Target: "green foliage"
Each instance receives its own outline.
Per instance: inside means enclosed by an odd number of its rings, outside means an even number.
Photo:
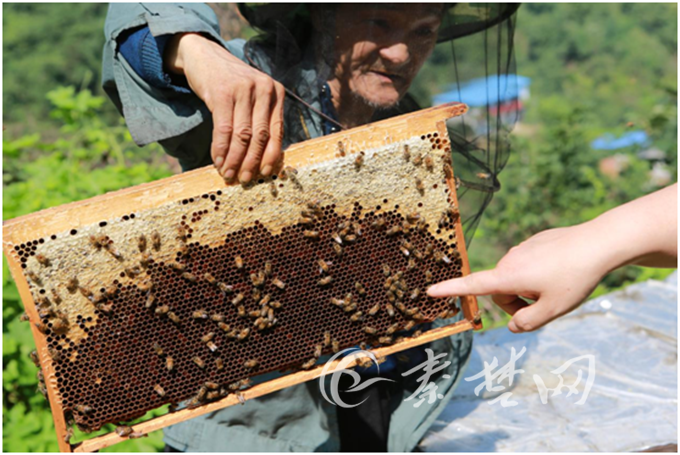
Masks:
[[[68,4],[24,3],[3,3],[3,123],[22,122],[40,122],[47,117],[51,105],[45,99],[45,91],[60,85],[75,85],[97,94],[102,93],[100,86],[101,55],[104,42],[103,26],[107,8],[106,3],[72,3]],[[115,118],[115,109],[109,103],[104,109],[110,119]]]
[[[165,177],[171,174],[159,145],[140,149],[135,145],[122,121],[110,126],[105,125],[100,115],[105,99],[92,95],[89,90],[76,91],[73,86],[56,88],[47,95],[53,107],[51,116],[61,124],[59,137],[44,140],[38,132],[13,139],[4,136],[3,141],[3,189],[3,220],[66,203]],[[28,324],[19,322],[19,316],[23,311],[18,292],[11,277],[7,263],[3,260],[3,447],[5,451],[34,452],[58,451],[57,443],[48,403],[37,390],[37,369],[28,356],[34,344]],[[143,451],[159,450],[162,446],[161,434],[157,432],[148,438],[131,441],[116,446],[113,450]],[[80,440],[77,432],[74,441]]]

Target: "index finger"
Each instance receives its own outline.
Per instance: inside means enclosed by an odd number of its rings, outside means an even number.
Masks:
[[[428,295],[432,297],[442,297],[466,295],[511,294],[515,292],[512,289],[505,287],[505,283],[500,279],[495,269],[473,273],[467,276],[444,281],[431,286],[427,291]]]

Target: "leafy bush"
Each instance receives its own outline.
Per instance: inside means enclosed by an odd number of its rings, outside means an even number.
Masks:
[[[43,139],[39,133],[19,137],[15,139],[3,138],[3,188],[3,220],[55,206],[169,176],[171,172],[163,151],[158,145],[140,149],[135,145],[122,121],[114,126],[106,126],[99,115],[105,100],[101,97],[93,96],[89,90],[76,91],[74,87],[62,87],[48,93],[47,97],[53,107],[50,115],[60,124],[60,133],[55,139]],[[34,346],[29,326],[18,319],[23,310],[18,293],[10,274],[7,262],[3,259],[3,450],[14,452],[41,452],[58,450],[56,436],[48,403],[37,390],[37,369],[27,356]],[[152,451],[162,448],[161,433],[157,432],[148,438],[125,442],[110,449],[114,451]],[[74,442],[83,436],[77,432]]]

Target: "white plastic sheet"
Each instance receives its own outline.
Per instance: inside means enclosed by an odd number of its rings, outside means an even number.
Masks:
[[[482,389],[476,397],[475,390],[484,380],[462,381],[446,409],[425,436],[419,447],[423,451],[469,452],[512,451],[634,451],[677,442],[677,271],[664,282],[650,281],[630,286],[624,290],[588,302],[569,315],[555,321],[537,332],[516,335],[503,328],[476,335],[474,351],[463,378],[469,378],[484,370],[484,362],[491,364],[496,356],[500,368],[510,360],[512,346],[518,355],[525,346],[527,351],[516,361],[515,369],[525,371],[513,376],[513,383],[493,381],[494,386],[504,386],[502,390],[490,392]],[[592,353],[595,360],[595,379],[586,401],[580,405],[575,403],[584,395],[585,370],[577,394],[552,396],[548,392],[546,405],[542,402],[534,375],[540,376],[548,388],[555,388],[559,377],[551,373],[570,359]],[[577,380],[578,368],[574,364],[562,374],[565,386]],[[508,398],[518,405],[503,408],[501,402],[489,403],[507,391],[513,394]],[[583,360],[577,364],[587,366]]]

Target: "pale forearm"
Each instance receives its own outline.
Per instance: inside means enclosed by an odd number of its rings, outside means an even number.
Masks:
[[[593,237],[593,255],[599,256],[607,272],[628,264],[656,267],[677,267],[677,184],[668,187],[615,208],[584,224]]]

